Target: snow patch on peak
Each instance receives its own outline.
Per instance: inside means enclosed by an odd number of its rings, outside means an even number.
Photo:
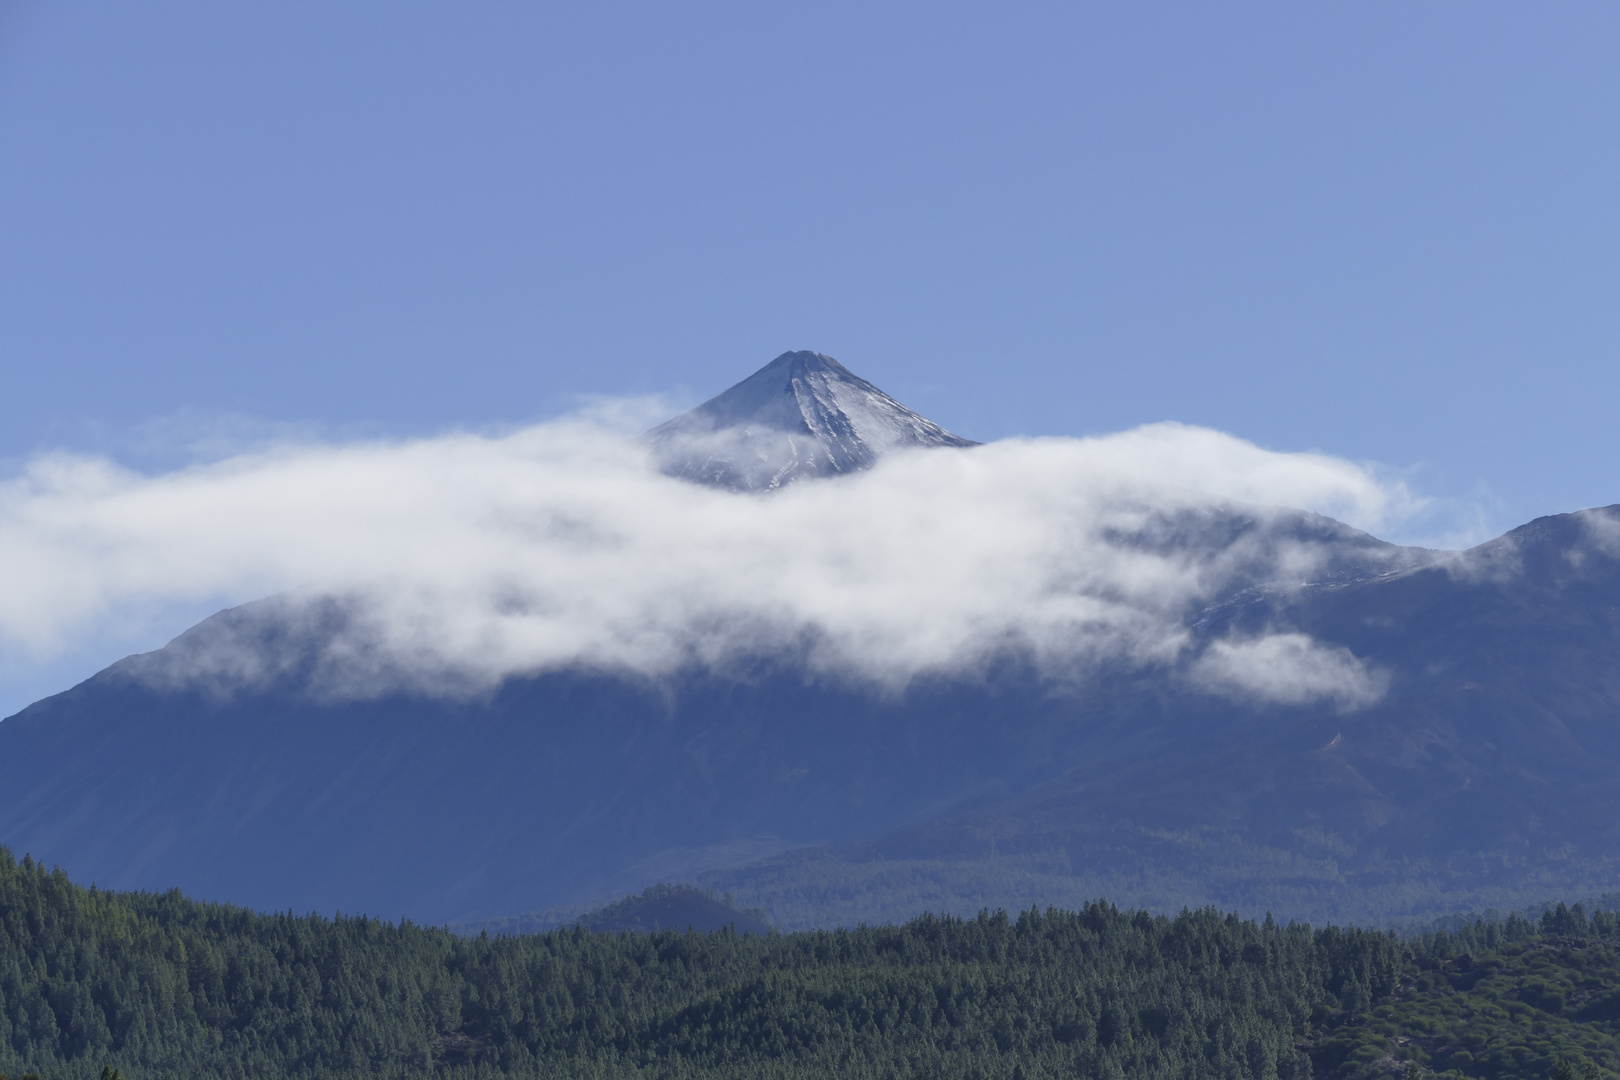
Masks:
[[[745,380],[649,433],[662,470],[680,478],[741,491],[771,490],[803,477],[835,475],[870,468],[882,453],[908,447],[965,447],[977,445],[916,414],[830,357],[809,351],[786,352]]]

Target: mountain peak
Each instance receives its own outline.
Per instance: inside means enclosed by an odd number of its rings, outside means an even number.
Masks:
[[[871,467],[883,452],[910,447],[964,447],[978,445],[952,433],[912,411],[829,356],[811,351],[788,351],[721,394],[649,432],[662,468],[669,475],[735,490],[771,490],[803,477],[835,475]]]

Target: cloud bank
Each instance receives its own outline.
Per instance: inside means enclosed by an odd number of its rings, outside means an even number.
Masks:
[[[813,668],[896,688],[925,672],[971,673],[991,658],[1015,650],[1053,674],[1081,676],[1101,662],[1180,666],[1208,687],[1286,702],[1319,698],[1359,705],[1376,696],[1379,682],[1352,657],[1287,633],[1197,654],[1185,616],[1240,580],[1309,576],[1329,554],[1292,528],[1294,506],[1378,530],[1410,513],[1418,501],[1357,465],[1322,455],[1275,453],[1212,430],[1162,423],[1099,438],[1012,439],[980,447],[896,452],[865,473],[794,485],[765,497],[696,486],[658,473],[643,441],[601,417],[577,416],[498,436],[463,434],[407,441],[289,445],[158,475],[142,475],[97,457],[44,455],[0,487],[0,648],[44,658],[99,623],[177,602],[285,594],[284,612],[317,597],[343,597],[343,626],[325,644],[354,694],[407,682],[424,689],[489,687],[504,677],[575,664],[654,675],[791,649]],[[262,677],[263,668],[221,654],[206,662],[232,678]]]

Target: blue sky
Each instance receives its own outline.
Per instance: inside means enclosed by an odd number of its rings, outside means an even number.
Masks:
[[[788,347],[827,351],[949,426],[974,436],[1107,431],[1162,418],[1211,425],[1280,449],[1309,448],[1411,468],[1435,495],[1486,488],[1502,502],[1497,524],[1618,499],[1620,355],[1620,9],[1601,5],[1439,4],[758,5],[6,4],[0,32],[0,352],[6,371],[0,454],[91,444],[182,412],[410,430],[527,419],[565,407],[577,393],[715,392]]]
[[[568,410],[585,394],[709,396],[791,347],[827,351],[920,411],[970,438],[1112,432],[1164,418],[1213,427],[1280,451],[1313,450],[1380,465],[1458,510],[1462,527],[1498,532],[1537,515],[1620,501],[1620,138],[1620,7],[1580,3],[714,5],[0,3],[0,463],[10,472],[44,449],[91,450],[155,470],[173,465],[187,441],[281,432],[410,434],[518,423]]]

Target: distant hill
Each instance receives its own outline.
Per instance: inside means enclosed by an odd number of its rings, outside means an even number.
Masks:
[[[762,657],[744,670],[693,669],[660,681],[569,669],[510,679],[486,697],[460,701],[399,692],[373,700],[333,700],[310,691],[309,671],[345,610],[266,601],[219,613],[155,654],[131,658],[0,723],[0,841],[110,888],[184,889],[265,910],[359,911],[436,923],[484,921],[555,908],[584,911],[657,882],[689,882],[727,894],[785,929],[1110,898],[1163,911],[1204,904],[1318,920],[1418,918],[1620,889],[1620,507],[1541,519],[1467,553],[1400,549],[1319,515],[1224,508],[1145,518],[1123,542],[1227,570],[1231,584],[1185,620],[1194,645],[1303,635],[1379,674],[1378,700],[1251,698],[1197,684],[1187,666],[1104,667],[1082,682],[1045,673],[1011,653],[968,680],[939,674],[886,694],[808,673],[795,655]],[[960,446],[896,414],[827,358],[787,353],[725,409],[838,407],[868,451],[876,445],[871,416],[893,420],[887,445]],[[276,658],[277,680],[232,691],[147,677],[221,650]],[[1303,549],[1313,556],[1293,577],[1278,570]],[[705,464],[691,479],[728,483]]]
[[[486,932],[499,935],[545,932],[561,926],[572,925],[599,932],[714,932],[729,928],[743,934],[770,934],[774,929],[756,912],[739,910],[726,898],[692,886],[660,884],[578,916],[570,917],[553,913],[533,913],[458,925],[451,928],[463,933]]]

